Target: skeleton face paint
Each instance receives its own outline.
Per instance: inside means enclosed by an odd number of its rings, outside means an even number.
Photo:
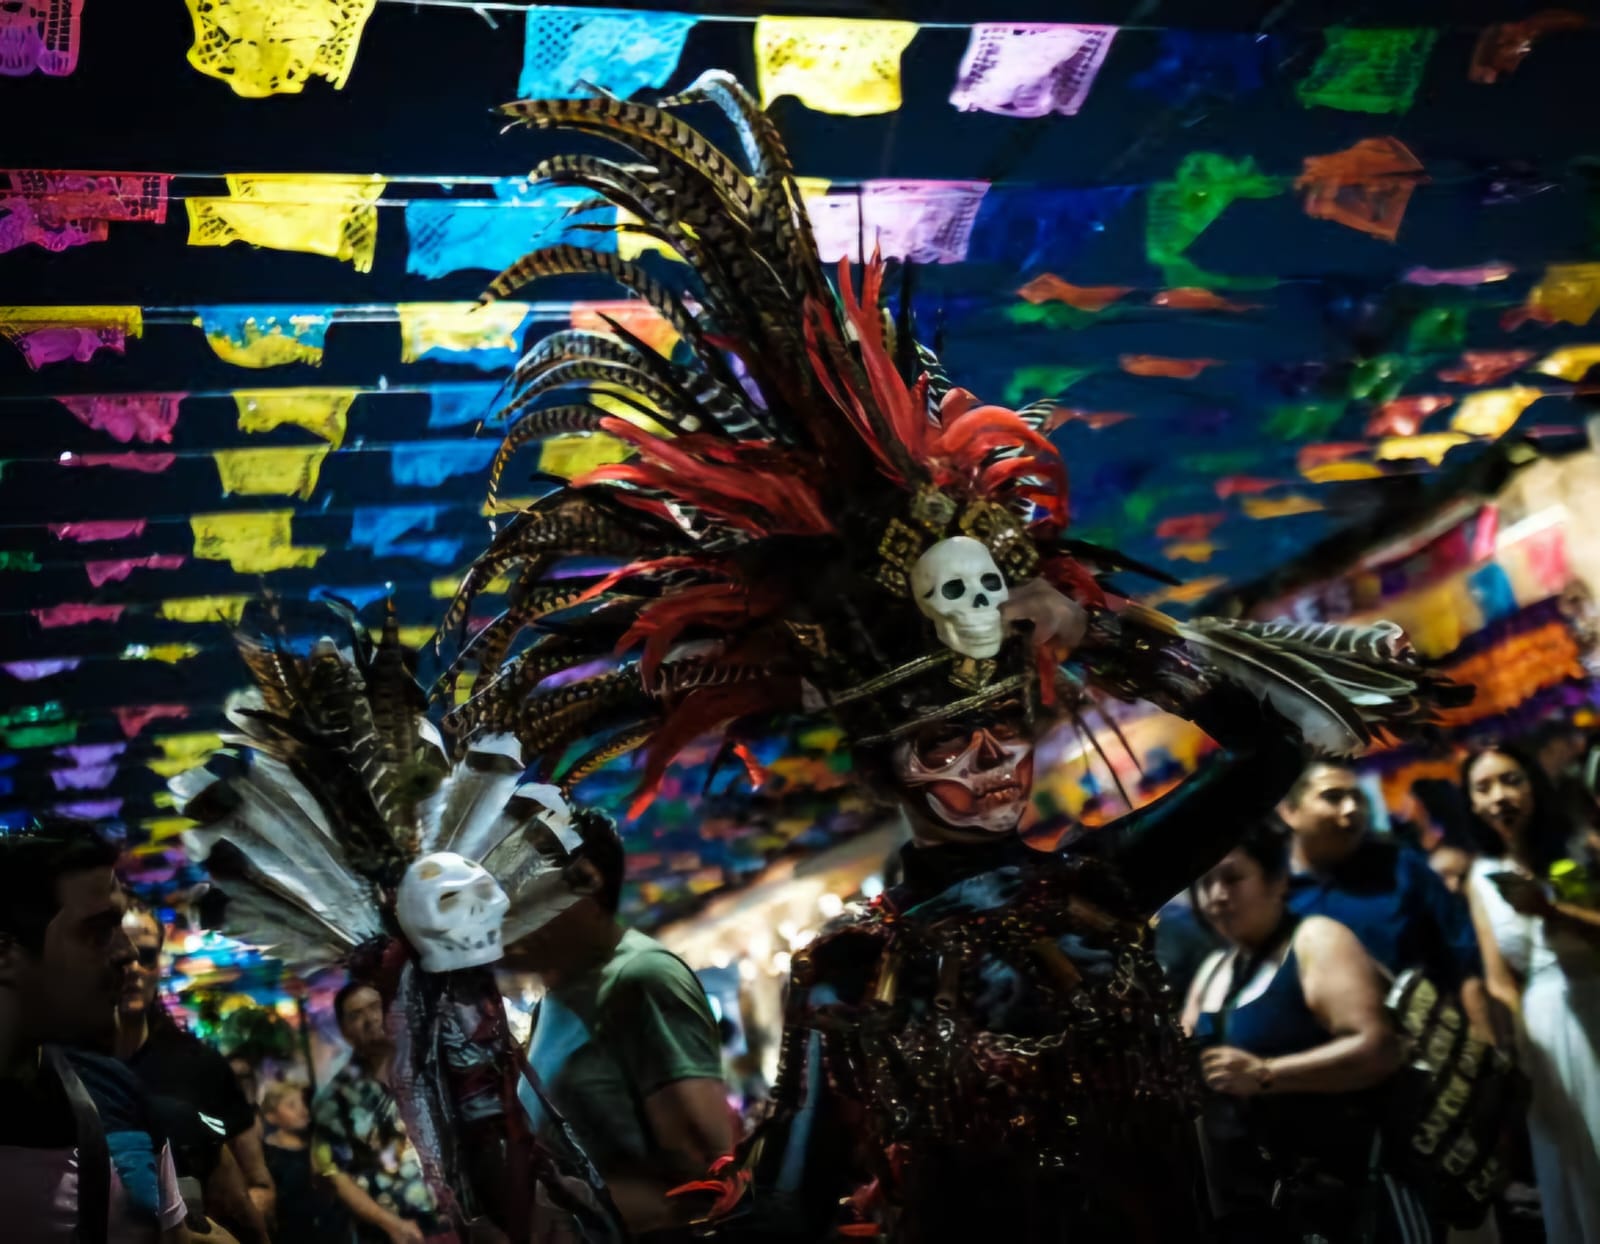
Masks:
[[[1003,717],[979,723],[951,724],[899,743],[890,761],[897,785],[917,799],[934,820],[949,828],[995,834],[1014,832],[1032,796],[1034,742],[1024,722]]]
[[[426,854],[412,863],[401,882],[396,901],[396,916],[407,938],[418,951],[423,970],[434,974],[493,963],[502,957],[502,926],[509,902],[497,881],[481,866],[451,852]]]
[[[910,575],[913,596],[920,611],[933,621],[940,641],[961,655],[984,660],[997,655],[1006,635],[999,607],[1010,598],[1006,582],[987,547],[974,538],[960,536],[943,539],[925,551],[915,564]]]

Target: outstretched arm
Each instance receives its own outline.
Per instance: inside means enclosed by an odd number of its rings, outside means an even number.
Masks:
[[[1223,683],[1199,698],[1188,715],[1222,746],[1222,751],[1210,758],[1200,771],[1164,797],[1121,818],[1089,836],[1096,852],[1119,870],[1139,910],[1151,914],[1218,862],[1251,827],[1269,814],[1303,768],[1305,757],[1299,733],[1293,725],[1249,694]]]
[[[1111,611],[1100,609],[1093,616],[1043,580],[1035,580],[1014,591],[1001,612],[1012,626],[1027,631],[1036,647],[1053,660],[1062,660],[1082,645],[1091,654],[1088,667],[1107,686],[1158,694],[1158,701],[1196,723],[1224,748],[1203,770],[1167,796],[1089,836],[1090,848],[1118,867],[1141,910],[1150,914],[1217,862],[1245,831],[1271,810],[1304,766],[1301,731],[1254,695],[1223,680],[1206,689],[1211,680],[1187,658],[1169,661],[1163,656],[1164,644],[1139,640],[1124,644],[1122,626]],[[1171,622],[1146,610],[1140,613],[1171,626]]]
[[[1542,918],[1548,925],[1562,927],[1600,945],[1600,911],[1578,903],[1558,899],[1552,896],[1542,881],[1513,875],[1494,882],[1514,909],[1521,914]]]

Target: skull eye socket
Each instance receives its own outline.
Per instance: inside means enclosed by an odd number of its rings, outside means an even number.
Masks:
[[[486,876],[475,882],[474,891],[477,898],[487,901],[492,900],[495,896],[495,884],[492,878]]]
[[[438,909],[442,912],[448,912],[454,909],[460,896],[460,892],[456,890],[450,890],[442,893],[437,900]]]
[[[970,743],[973,733],[970,728],[958,725],[945,725],[931,730],[918,737],[914,744],[915,753],[924,764],[935,767],[945,765],[966,750]]]
[[[960,599],[965,593],[965,585],[963,580],[959,579],[946,580],[940,590],[944,599],[953,601]]]
[[[984,589],[990,592],[997,592],[1003,587],[1003,582],[1000,576],[995,572],[986,573],[981,576],[980,582]]]

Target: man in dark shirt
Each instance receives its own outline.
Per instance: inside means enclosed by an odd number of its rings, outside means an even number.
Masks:
[[[1288,906],[1298,915],[1320,914],[1350,927],[1374,960],[1391,973],[1417,967],[1443,989],[1456,992],[1475,1035],[1490,1041],[1494,1037],[1477,940],[1465,901],[1449,892],[1420,851],[1375,837],[1370,833],[1367,801],[1354,769],[1321,761],[1310,766],[1290,790],[1277,812],[1292,834],[1292,873]]]
[[[117,1053],[144,1086],[158,1114],[170,1118],[179,1173],[203,1183],[209,1211],[232,1227],[245,1244],[267,1244],[267,1213],[247,1192],[247,1185],[272,1187],[261,1151],[256,1110],[244,1095],[225,1057],[180,1027],[162,1009],[158,996],[165,929],[151,912],[136,909],[128,911],[123,924],[138,957],[130,967],[118,1007]]]

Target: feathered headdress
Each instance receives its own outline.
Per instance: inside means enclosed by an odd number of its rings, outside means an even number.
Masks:
[[[570,1133],[553,1149],[532,1141],[516,1096],[525,1071],[488,964],[571,902],[571,887],[547,884],[582,842],[565,803],[552,788],[525,783],[519,744],[509,736],[480,736],[452,762],[433,725],[391,610],[376,644],[348,605],[331,601],[317,623],[332,625],[304,654],[292,643],[275,601],[252,603],[234,634],[255,686],[230,700],[226,713],[235,730],[206,764],[171,781],[181,812],[202,822],[184,840],[227,894],[226,927],[234,936],[271,951],[300,972],[343,963],[383,993],[396,1050],[393,1092],[429,1183],[464,1238],[479,1215],[487,1215],[514,1242],[534,1231],[533,1189],[543,1188],[561,1220],[586,1224],[583,1239],[619,1239],[614,1211],[595,1172]]]
[[[508,297],[534,279],[578,273],[610,277],[649,304],[676,332],[676,346],[658,351],[613,318],[605,331],[559,331],[533,344],[510,376],[504,441],[491,473],[491,495],[521,445],[571,433],[614,437],[627,447],[626,461],[592,470],[510,518],[466,574],[442,630],[454,634],[491,581],[509,581],[505,610],[466,641],[444,679],[455,737],[509,731],[564,789],[619,753],[647,742],[646,790],[676,750],[697,735],[745,718],[822,707],[838,715],[858,746],[893,739],[923,724],[1007,697],[1050,697],[1056,675],[1041,672],[1025,637],[977,635],[939,603],[956,592],[989,610],[1005,592],[1041,580],[1096,614],[1116,605],[1101,576],[1132,563],[1068,538],[1068,472],[1041,427],[1049,409],[1003,410],[949,384],[933,355],[912,341],[904,299],[898,323],[887,312],[884,265],[874,256],[857,282],[847,261],[829,285],[787,154],[774,125],[731,76],[714,71],[655,107],[610,98],[515,101],[502,109],[517,122],[615,141],[632,160],[561,154],[534,168],[532,179],[585,188],[628,214],[627,228],[675,251],[682,282],[673,288],[637,263],[565,243],[533,251],[495,279],[483,300]],[[1428,697],[1410,655],[1386,633],[1276,633],[1247,623],[1178,625],[1155,611],[1134,609],[1106,628],[1120,651],[1089,662],[1090,677],[1121,693],[1152,681],[1141,661],[1157,650],[1192,665],[1203,648],[1221,654],[1217,666],[1263,678],[1348,748],[1371,738],[1369,720],[1424,714]],[[689,105],[710,105],[738,133],[743,165],[675,115]],[[1322,652],[1338,652],[1337,672],[1318,672]],[[460,702],[461,676],[475,670],[470,695]],[[575,578],[571,558],[590,559]]]
[[[334,965],[377,938],[402,936],[393,905],[407,867],[423,855],[448,851],[480,864],[505,888],[513,908],[504,933],[508,943],[531,930],[521,925],[537,906],[523,901],[532,881],[563,863],[564,810],[549,788],[524,784],[519,744],[511,737],[481,736],[452,764],[438,730],[425,717],[426,700],[390,615],[376,644],[350,610],[331,603],[323,619],[338,636],[318,639],[304,655],[295,652],[273,602],[256,602],[248,608],[234,636],[255,686],[232,697],[225,712],[234,729],[203,766],[178,775],[169,783],[182,813],[201,822],[183,838],[189,854],[205,863],[228,897],[228,932],[303,969]]]

